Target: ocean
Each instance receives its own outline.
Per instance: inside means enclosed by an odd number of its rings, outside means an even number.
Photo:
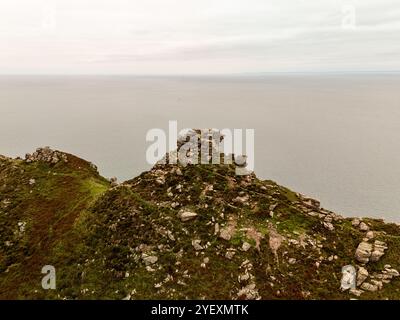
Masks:
[[[169,120],[177,120],[179,128],[231,128],[255,130],[255,172],[260,178],[273,180],[298,192],[319,199],[324,207],[346,216],[369,216],[383,218],[388,221],[400,222],[400,74],[263,74],[259,75],[199,77],[70,76],[0,76],[0,154],[11,156],[23,156],[41,146],[47,146],[78,155],[95,163],[101,174],[107,177],[117,176],[119,180],[129,179],[150,168],[144,155],[149,144],[145,139],[147,131],[153,128],[167,129]]]

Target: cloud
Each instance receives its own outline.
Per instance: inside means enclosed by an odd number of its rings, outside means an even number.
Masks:
[[[314,71],[400,69],[398,37],[400,29],[400,5],[398,1],[388,0],[356,0],[352,1],[324,0],[293,1],[289,0],[253,1],[235,0],[169,0],[150,0],[145,2],[136,0],[61,0],[55,1],[3,0],[0,4],[0,71],[15,73],[121,73],[199,73],[206,69],[218,73],[309,70]],[[342,27],[343,7],[351,5],[355,10],[355,28],[347,30]]]

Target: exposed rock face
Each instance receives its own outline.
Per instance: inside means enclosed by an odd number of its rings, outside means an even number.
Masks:
[[[360,267],[357,273],[357,286],[359,286],[367,279],[369,274],[366,268],[362,267]]]
[[[365,264],[369,262],[369,259],[371,255],[372,251],[372,244],[371,244],[367,242],[361,242],[357,248],[355,255],[356,260],[360,262]]]
[[[383,270],[380,272],[374,272],[370,273],[367,269],[366,264],[370,262],[376,262],[384,255],[384,251],[388,248],[385,242],[377,240],[373,243],[367,242],[374,237],[365,237],[364,242],[361,242],[357,248],[355,256],[356,260],[364,264],[364,266],[359,266],[357,274],[357,285],[358,289],[353,288],[350,292],[354,295],[359,296],[365,291],[376,292],[383,289],[384,285],[390,283],[393,278],[400,276],[399,272],[391,267],[391,265],[385,265]],[[361,224],[353,224],[353,226],[357,227]]]
[[[370,261],[375,262],[379,260],[384,254],[385,253],[384,251],[388,248],[384,242],[377,240],[374,243],[373,251],[372,252],[370,257]]]
[[[38,148],[33,154],[26,154],[25,159],[26,162],[28,163],[41,161],[44,162],[51,164],[56,164],[59,162],[68,162],[68,158],[66,154],[61,152],[50,149],[50,147],[46,147],[42,148]]]
[[[365,264],[369,262],[370,261],[375,262],[379,260],[384,254],[384,252],[387,248],[386,244],[381,241],[377,240],[372,244],[366,241],[361,242],[358,247],[355,254],[355,258],[360,262]]]

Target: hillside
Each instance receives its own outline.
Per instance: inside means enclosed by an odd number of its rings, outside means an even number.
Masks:
[[[345,218],[321,207],[318,201],[294,192],[271,181],[262,181],[253,174],[245,176],[235,175],[235,164],[207,165],[159,165],[133,179],[120,184],[101,177],[94,165],[73,155],[44,148],[23,159],[0,158],[0,299],[286,299],[400,299],[400,283],[397,271],[400,267],[400,226],[375,219]],[[41,286],[41,268],[45,265],[54,265],[57,273],[57,290],[43,290]],[[357,289],[341,291],[342,266],[353,265],[357,271]]]

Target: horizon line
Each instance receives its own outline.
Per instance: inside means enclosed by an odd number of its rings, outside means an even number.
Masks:
[[[190,73],[184,74],[176,73],[164,74],[122,73],[0,73],[0,77],[15,76],[122,76],[145,77],[215,77],[238,76],[262,76],[273,75],[296,74],[309,74],[316,75],[335,74],[342,75],[349,74],[347,75],[356,74],[400,74],[400,70],[388,71],[390,70],[359,70],[335,71],[272,71],[250,72],[224,73],[211,73],[207,74],[199,73]]]

